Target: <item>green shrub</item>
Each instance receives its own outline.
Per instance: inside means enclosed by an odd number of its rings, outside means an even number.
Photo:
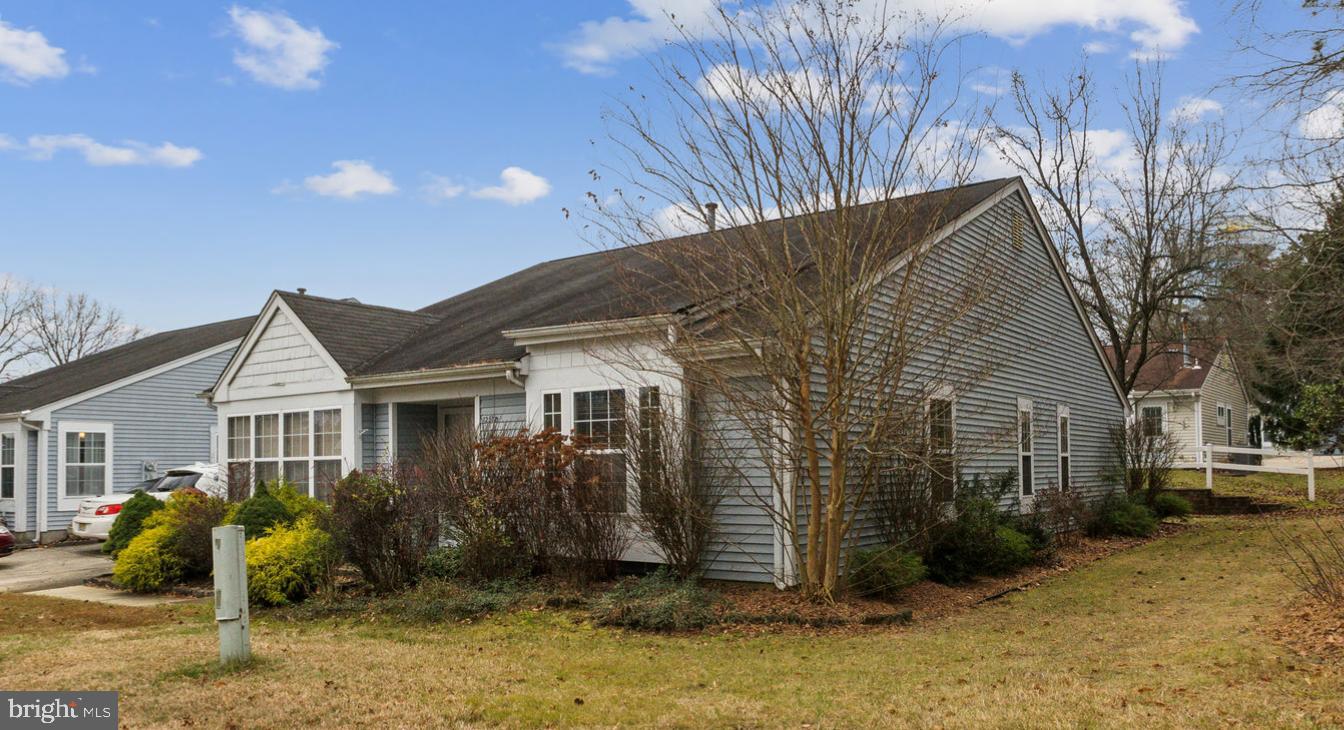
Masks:
[[[1194,508],[1189,501],[1177,495],[1169,493],[1162,493],[1155,498],[1152,508],[1158,520],[1173,517],[1183,519],[1192,514]]]
[[[294,521],[305,516],[313,516],[319,527],[324,527],[330,514],[330,508],[327,504],[304,493],[300,492],[296,486],[289,482],[282,480],[272,485],[269,489],[270,494],[282,503]]]
[[[282,502],[271,491],[265,483],[258,485],[253,496],[236,505],[230,512],[226,519],[227,524],[242,525],[245,529],[245,536],[250,539],[264,536],[266,532],[276,525],[287,525],[293,521],[293,516]]]
[[[652,574],[639,578],[627,578],[596,599],[590,613],[592,620],[600,625],[656,631],[671,631],[699,629],[719,622],[716,607],[719,602],[718,596],[695,582],[678,580],[661,568]]]
[[[1025,534],[1010,526],[1000,525],[995,532],[995,544],[987,562],[985,572],[991,575],[1004,575],[1021,569],[1031,564],[1035,555],[1030,538]]]
[[[890,597],[925,578],[929,573],[922,559],[917,554],[887,546],[871,548],[861,548],[851,552],[848,576],[851,588],[861,595],[877,595]]]
[[[965,495],[959,495],[956,501],[957,518],[935,529],[925,561],[932,579],[945,584],[963,583],[978,575],[1002,575],[1019,569],[1031,563],[1035,556],[1030,538],[1009,524],[1010,518],[999,510],[997,495],[971,492]],[[1000,480],[992,480],[991,485],[998,485]]]
[[[109,536],[102,546],[102,551],[114,557],[128,546],[131,541],[144,529],[144,520],[151,514],[163,508],[164,502],[142,491],[138,491],[122,505],[121,510],[109,531]]]
[[[317,527],[313,518],[309,516],[296,521],[293,525],[277,524],[264,536],[248,540],[246,561],[248,574],[248,592],[251,600],[266,605],[281,605],[302,600],[329,580],[335,554],[332,536]]]
[[[1149,508],[1121,494],[1116,493],[1109,496],[1097,507],[1087,527],[1088,534],[1095,537],[1116,536],[1147,537],[1157,530],[1157,519]]]
[[[359,571],[365,583],[378,592],[392,592],[413,584],[419,576],[427,555],[438,546],[441,520],[445,506],[442,491],[427,487],[425,481],[414,474],[396,470],[382,470],[368,473],[353,471],[333,486],[332,522],[347,558]]]
[[[114,581],[119,585],[130,590],[140,592],[151,592],[160,590],[180,580],[184,571],[180,561],[169,547],[173,534],[172,528],[167,525],[146,528],[138,535],[118,554],[113,572]]]
[[[209,575],[213,567],[212,529],[222,523],[229,509],[228,503],[218,497],[211,497],[193,490],[179,490],[170,496],[163,509],[156,511],[145,520],[145,528],[166,527],[170,530],[164,547],[176,557],[181,567],[182,577],[190,577]]]
[[[422,577],[430,579],[451,580],[458,578],[462,571],[463,552],[459,547],[449,546],[443,546],[430,551],[426,557],[422,566],[421,573]]]

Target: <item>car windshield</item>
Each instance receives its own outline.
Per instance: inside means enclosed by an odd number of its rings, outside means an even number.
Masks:
[[[202,474],[196,473],[191,474],[177,475],[170,475],[161,479],[150,491],[161,492],[168,492],[187,487],[193,487],[199,480]]]

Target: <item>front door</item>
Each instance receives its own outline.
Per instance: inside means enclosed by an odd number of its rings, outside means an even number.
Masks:
[[[442,433],[446,434],[458,432],[470,432],[474,425],[475,420],[473,407],[469,405],[462,406],[450,406],[442,408],[440,412],[440,428]]]

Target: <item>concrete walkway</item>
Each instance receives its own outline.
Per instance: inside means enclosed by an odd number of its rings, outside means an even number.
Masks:
[[[112,605],[137,607],[190,602],[202,599],[160,594],[139,594],[102,587],[78,585],[30,592],[30,595],[35,595],[72,600],[89,601]]]
[[[88,579],[111,574],[113,561],[101,553],[101,543],[80,543],[18,550],[9,557],[0,558],[0,593],[11,592],[30,592],[81,585]]]

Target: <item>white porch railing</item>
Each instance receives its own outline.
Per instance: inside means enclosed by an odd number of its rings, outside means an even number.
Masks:
[[[1172,466],[1176,468],[1204,468],[1206,475],[1206,488],[1212,489],[1214,469],[1237,471],[1279,473],[1307,476],[1307,501],[1315,501],[1315,467],[1313,453],[1305,451],[1288,451],[1242,447],[1205,445],[1195,451],[1196,460],[1175,462]],[[1259,455],[1263,457],[1291,457],[1305,460],[1305,466],[1274,466],[1221,462],[1215,463],[1214,454],[1228,454]]]

